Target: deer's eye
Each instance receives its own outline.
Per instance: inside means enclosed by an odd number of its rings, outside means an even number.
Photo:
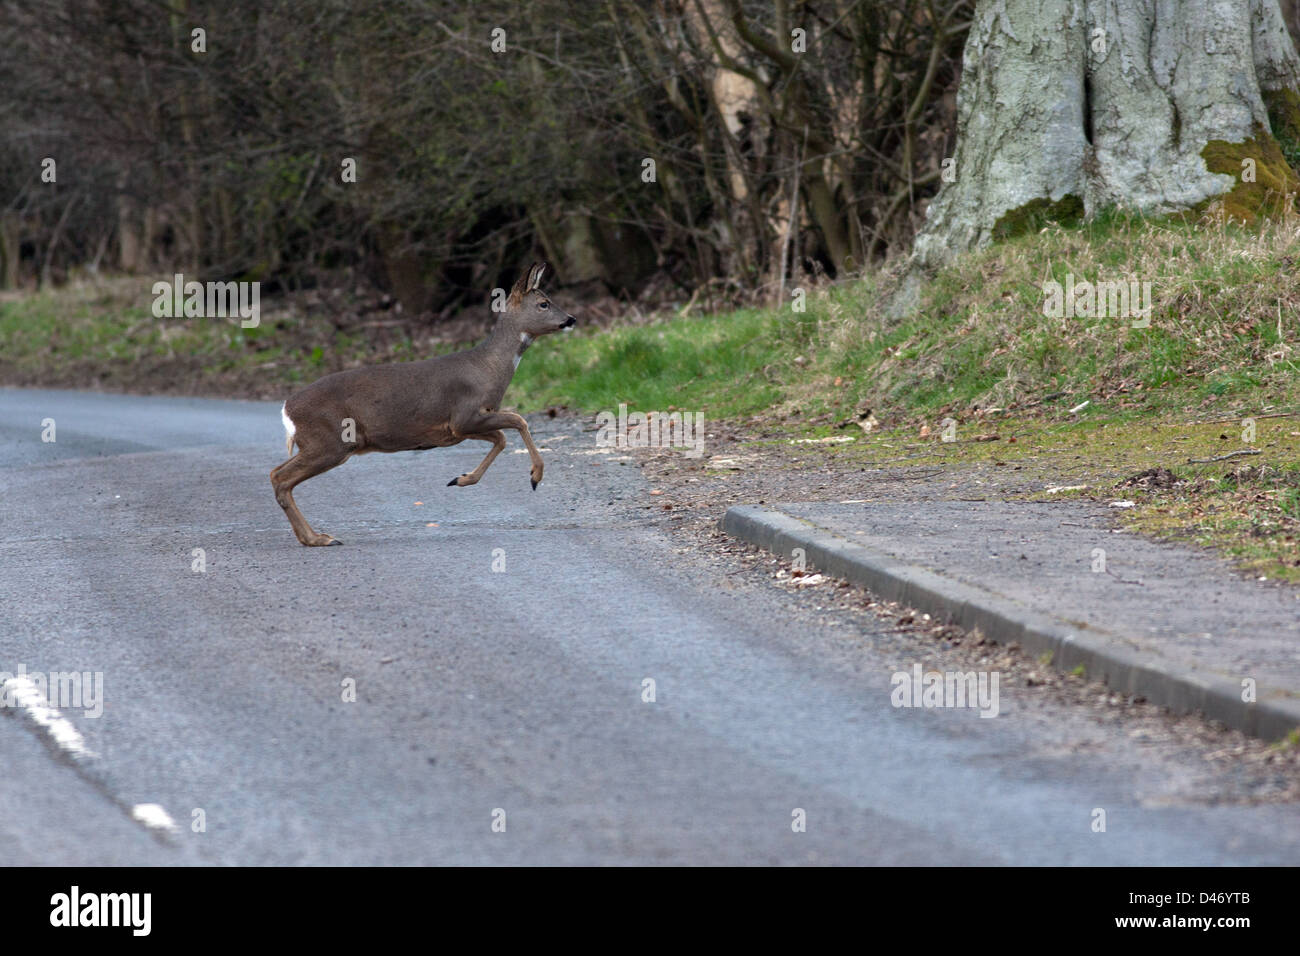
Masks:
[[[543,301],[538,304],[539,309],[545,310],[549,308],[549,302]]]

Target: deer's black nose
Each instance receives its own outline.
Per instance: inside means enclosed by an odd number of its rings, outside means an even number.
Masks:
[[[574,327],[576,323],[576,318],[572,315],[568,315],[561,327],[563,329],[568,329]]]

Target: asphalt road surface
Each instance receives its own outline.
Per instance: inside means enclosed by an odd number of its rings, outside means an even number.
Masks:
[[[0,672],[102,674],[102,714],[85,702],[51,711],[13,700],[0,711],[0,835],[8,864],[604,864],[608,863],[1235,864],[1300,862],[1300,815],[1293,804],[1204,804],[1180,789],[1178,799],[1150,799],[1174,770],[1128,759],[1122,723],[1082,753],[1065,744],[1078,725],[1070,713],[1033,718],[1008,698],[994,720],[969,709],[893,708],[886,666],[869,633],[851,635],[792,613],[779,589],[740,588],[647,522],[646,487],[636,464],[599,451],[581,422],[538,418],[534,429],[548,466],[539,491],[529,491],[527,457],[517,436],[476,488],[446,488],[447,480],[474,467],[486,445],[359,458],[302,486],[296,497],[310,522],[345,541],[343,548],[301,548],[272,496],[267,473],[284,458],[278,404],[0,390]],[[43,420],[55,420],[55,442],[42,441]]]

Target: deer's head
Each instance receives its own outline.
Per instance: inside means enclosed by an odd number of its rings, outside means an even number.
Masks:
[[[527,272],[516,281],[507,299],[501,321],[510,322],[515,330],[531,339],[558,331],[571,329],[576,323],[576,318],[555,305],[540,287],[540,283],[547,266],[543,261],[532,264]]]

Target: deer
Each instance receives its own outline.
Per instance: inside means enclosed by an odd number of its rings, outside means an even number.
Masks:
[[[449,488],[474,486],[506,446],[505,429],[517,430],[531,458],[530,479],[534,491],[542,480],[544,464],[525,419],[515,412],[501,411],[500,404],[526,349],[540,337],[576,326],[576,317],[556,307],[539,285],[548,264],[537,261],[516,281],[489,336],[474,347],[428,360],[370,366],[331,373],[291,395],[282,405],[281,416],[286,433],[286,451],[292,456],[269,473],[275,496],[298,539],[305,546],[341,545],[339,539],[311,527],[293,499],[293,489],[304,481],[339,466],[354,455],[450,447],[469,439],[491,443],[491,448],[475,469],[448,481]]]

